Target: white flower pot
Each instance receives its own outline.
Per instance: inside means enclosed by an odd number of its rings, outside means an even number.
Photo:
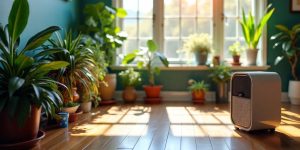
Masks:
[[[74,113],[76,112],[79,107],[79,105],[71,107],[64,107],[62,108],[62,112],[68,112],[69,114]]]
[[[289,81],[288,95],[291,102],[291,104],[296,105],[300,105],[300,81]]]
[[[257,63],[256,64],[257,60],[258,49],[248,49],[246,52],[248,65],[253,66],[255,66]]]
[[[87,113],[91,111],[91,107],[92,105],[91,101],[89,102],[84,102],[80,104],[80,106],[81,110],[85,113]]]

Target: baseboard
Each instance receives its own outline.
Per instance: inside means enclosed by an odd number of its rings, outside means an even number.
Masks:
[[[182,102],[187,102],[191,101],[191,93],[187,91],[162,91],[161,94],[163,101]],[[213,91],[208,91],[206,94],[206,101],[210,102],[214,102],[216,98],[215,96],[215,92]],[[137,101],[143,101],[143,99],[145,96],[145,95],[144,91],[137,91],[137,96],[138,94]],[[115,99],[118,101],[122,101],[122,91],[116,91],[115,95]],[[289,101],[287,92],[282,92],[281,102],[287,102]]]

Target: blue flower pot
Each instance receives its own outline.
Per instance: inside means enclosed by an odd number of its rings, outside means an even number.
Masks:
[[[61,117],[61,120],[59,122],[59,126],[62,128],[67,128],[68,127],[68,123],[69,113],[65,112],[61,112],[57,114]]]

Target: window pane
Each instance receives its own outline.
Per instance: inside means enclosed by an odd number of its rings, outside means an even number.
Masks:
[[[231,58],[232,57],[230,53],[229,52],[229,46],[230,46],[234,43],[235,43],[236,40],[225,40],[224,47],[224,58]]]
[[[124,30],[128,35],[128,37],[137,37],[137,28],[138,30],[137,25],[137,20],[133,19],[124,19],[123,26],[124,26]]]
[[[180,0],[164,0],[164,11],[165,17],[179,16],[179,12]]]
[[[123,7],[127,12],[127,17],[132,17],[136,18],[137,16],[138,4],[138,0],[123,0]]]
[[[181,5],[181,12],[182,14],[180,15],[185,16],[196,16],[196,0],[181,0],[182,4]]]
[[[180,40],[178,39],[165,39],[164,46],[166,48],[164,48],[166,57],[171,58],[178,58],[177,50],[179,50],[180,45],[179,47]]]
[[[151,17],[152,19],[153,11],[153,0],[139,0],[139,16],[142,17]],[[131,1],[130,4],[132,3]]]
[[[254,0],[239,0],[240,2],[240,6],[241,4],[240,9],[240,15],[242,15],[242,9],[244,9],[245,13],[247,13],[251,11],[252,11],[252,14],[255,12],[252,10],[253,6]]]
[[[225,37],[236,37],[237,33],[236,35],[237,25],[238,20],[236,19],[231,18],[227,18],[224,24],[225,26],[226,31],[225,29],[224,31]]]
[[[135,39],[127,39],[125,43],[125,53],[129,53],[133,51],[134,50],[139,48],[138,45],[137,40]]]
[[[195,24],[196,26],[195,19],[182,19],[181,25],[182,25],[181,27],[182,31],[182,35],[183,37],[187,37],[191,34],[194,34],[196,32],[195,28],[196,30]]]
[[[212,10],[213,5],[212,4],[212,0],[198,0],[198,15],[202,17],[210,17],[212,16],[212,12],[213,8]]]
[[[178,37],[179,35],[179,28],[180,24],[179,23],[179,19],[165,19],[164,23],[165,35],[167,37]]]
[[[198,27],[197,32],[200,33],[205,33],[213,35],[212,34],[212,23],[211,19],[198,19],[198,22],[197,29]]]
[[[225,16],[237,16],[238,1],[236,0],[225,0],[224,3],[224,12]]]
[[[153,24],[152,19],[143,19],[139,20],[139,37],[143,37],[152,38],[153,30]]]

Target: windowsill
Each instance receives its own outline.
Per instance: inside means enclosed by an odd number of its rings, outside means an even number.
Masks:
[[[211,68],[207,66],[189,66],[175,65],[171,65],[168,67],[160,67],[161,70],[166,70],[183,71],[199,71],[204,70],[202,71],[208,70]],[[237,71],[245,71],[249,70],[256,71],[264,71],[270,68],[269,64],[264,66],[229,66],[232,70]],[[111,68],[114,70],[124,70],[131,66],[112,66]],[[136,68],[135,66],[134,68]]]

